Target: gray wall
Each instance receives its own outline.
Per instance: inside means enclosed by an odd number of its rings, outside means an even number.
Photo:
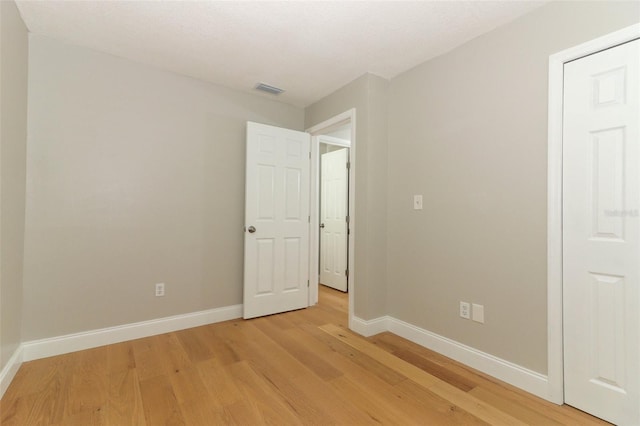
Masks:
[[[4,367],[21,342],[23,255],[25,205],[27,115],[28,36],[26,28],[13,1],[0,1],[0,184],[0,371]]]
[[[367,74],[304,110],[237,92],[35,35],[30,43],[28,165],[24,278],[23,341],[242,303],[242,233],[244,201],[244,128],[246,119],[296,129],[308,128],[353,107],[357,109],[356,315],[367,320],[387,314],[532,369],[546,373],[546,165],[547,67],[548,55],[640,20],[639,3],[585,2],[553,3],[389,81]],[[13,208],[20,210],[20,175],[24,176],[19,145],[5,151],[5,120],[20,131],[19,121],[5,119],[5,10],[14,5],[2,3],[2,305],[2,356],[19,342],[20,280],[5,281],[5,258],[20,259],[21,212],[5,209],[5,197],[11,197]],[[458,300],[485,304],[486,323],[481,325],[458,318]],[[412,194],[424,194],[426,208],[419,213],[411,209]],[[167,283],[167,296],[155,299],[152,286],[157,282]],[[9,220],[14,243],[5,239],[5,222]],[[9,172],[16,180],[5,193],[5,175]],[[19,96],[10,108],[18,115],[23,99]]]
[[[640,21],[639,2],[554,2],[399,76],[391,81],[390,93],[388,179],[388,313],[395,317],[541,373],[547,372],[546,270],[547,80],[549,55]],[[484,304],[486,324],[482,325],[458,317],[459,300]],[[424,194],[424,211],[414,211],[411,207],[412,194]]]
[[[311,127],[352,108],[356,108],[356,195],[355,274],[355,314],[364,319],[370,319],[386,314],[386,229],[387,212],[386,179],[388,82],[382,78],[369,74],[365,74],[329,96],[305,109],[305,127]]]
[[[28,168],[24,290],[24,341],[242,303],[242,285],[245,149],[245,128],[247,120],[297,129],[303,129],[303,110],[264,98],[244,94],[79,47],[71,46],[33,34],[30,39]],[[166,283],[166,297],[154,298],[154,283]]]

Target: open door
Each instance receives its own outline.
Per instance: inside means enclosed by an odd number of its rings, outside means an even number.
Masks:
[[[245,206],[244,283],[244,319],[308,307],[309,258],[310,137],[308,133],[248,122],[247,133]]]
[[[320,248],[320,283],[344,292],[347,292],[347,257],[348,241],[347,237],[348,223],[348,149],[344,148],[321,155],[321,183],[320,188],[321,196],[320,233],[321,237]]]

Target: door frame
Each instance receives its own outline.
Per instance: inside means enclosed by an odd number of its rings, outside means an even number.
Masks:
[[[563,232],[562,226],[563,218],[563,196],[562,192],[563,184],[563,147],[562,143],[563,133],[563,94],[564,64],[588,55],[640,38],[640,24],[635,24],[630,26],[552,55],[549,58],[548,129],[548,159],[547,234],[547,313],[548,372],[547,372],[548,388],[547,399],[561,405],[564,401],[563,340]]]
[[[355,190],[356,162],[356,109],[353,108],[309,128],[305,131],[311,134],[311,168],[310,181],[311,185],[310,198],[310,231],[309,268],[310,274],[309,307],[318,303],[318,274],[314,272],[319,269],[319,182],[319,144],[321,135],[346,124],[351,124],[351,137],[349,149],[350,166],[348,176],[348,187],[349,199],[348,208],[350,218],[348,240],[348,294],[349,328],[351,328],[354,320],[354,308],[356,282],[355,263],[356,212],[355,207],[356,194]]]
[[[340,146],[346,148],[350,148],[352,144],[348,141],[338,138],[322,134],[317,135],[318,139],[319,137],[318,144],[323,143],[327,145],[338,146]]]
[[[322,144],[328,145],[336,147],[340,147],[347,150],[347,162],[350,163],[350,154],[351,142],[349,141],[322,134],[317,136],[318,140],[318,147]],[[322,205],[321,201],[322,193],[322,178],[320,173],[322,166],[322,154],[319,153],[319,164],[318,162],[319,170],[318,176],[319,180],[318,203],[319,215],[322,216]],[[319,278],[321,276],[322,252],[322,240],[320,237],[321,232],[318,228],[318,233],[319,237],[318,242],[319,253],[318,258],[319,263],[318,274]],[[348,186],[349,180],[349,171],[347,168],[347,202],[349,199],[349,190]],[[349,268],[348,262],[349,256],[348,249],[345,253],[346,261],[345,264],[348,271]],[[347,245],[349,240],[349,225],[347,222]],[[347,275],[347,293],[349,290],[349,278]],[[348,203],[346,209],[347,216],[350,215]]]

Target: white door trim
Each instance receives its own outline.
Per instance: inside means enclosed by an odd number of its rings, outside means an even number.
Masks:
[[[549,61],[548,156],[548,198],[547,247],[548,341],[548,400],[560,404],[564,402],[563,358],[563,352],[562,269],[562,176],[563,94],[564,64],[568,62],[638,38],[640,38],[640,23],[625,28],[550,56]]]
[[[353,108],[305,130],[312,135],[311,146],[311,199],[310,204],[311,226],[309,258],[310,274],[309,305],[318,304],[318,274],[313,271],[318,271],[319,257],[319,182],[318,178],[319,164],[319,135],[347,123],[351,123],[351,131],[350,158],[351,166],[349,172],[349,197],[350,233],[348,237],[348,265],[349,275],[348,284],[349,328],[353,329],[354,319],[354,304],[356,283],[354,242],[356,234],[355,201],[357,195],[355,191],[356,149],[356,110]]]
[[[325,135],[319,135],[320,141],[318,142],[323,143],[329,145],[345,147],[350,148],[351,146],[351,142],[349,141],[334,137]]]

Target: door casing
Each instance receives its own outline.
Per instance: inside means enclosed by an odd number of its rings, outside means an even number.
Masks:
[[[356,283],[355,258],[356,218],[355,202],[357,195],[355,190],[356,178],[356,110],[353,108],[305,130],[311,134],[311,183],[310,220],[311,226],[309,258],[310,273],[309,306],[317,304],[318,300],[318,274],[313,271],[318,271],[319,259],[319,191],[319,144],[321,135],[346,124],[351,124],[351,133],[349,181],[349,204],[348,208],[350,217],[348,244],[348,261],[349,279],[348,304],[349,314],[348,325],[352,330],[354,322],[354,307]]]
[[[562,190],[563,162],[562,158],[563,114],[563,95],[564,63],[640,38],[640,23],[625,28],[550,56],[549,61],[548,154],[547,268],[548,328],[548,370],[547,379],[548,383],[547,400],[561,405],[564,401],[563,354],[563,310],[562,303],[563,281],[563,251],[562,247],[563,237],[562,228],[563,214],[562,210],[563,200]]]

